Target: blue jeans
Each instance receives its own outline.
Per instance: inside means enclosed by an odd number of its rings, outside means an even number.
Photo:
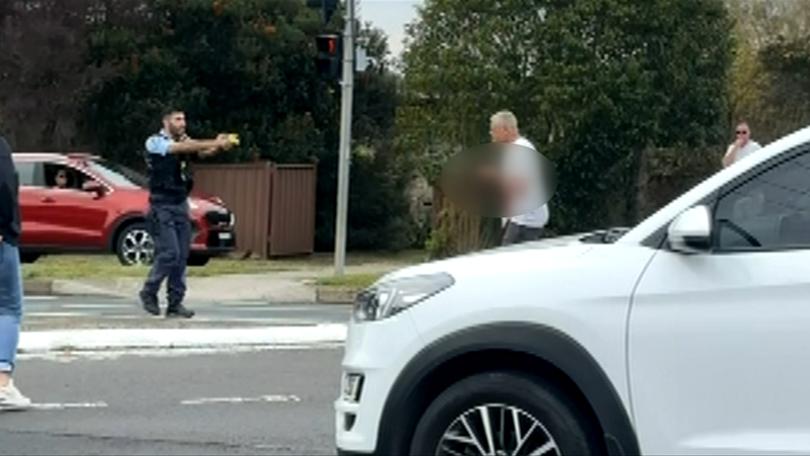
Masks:
[[[149,230],[155,242],[155,258],[149,275],[144,285],[142,292],[155,298],[164,279],[168,279],[167,288],[168,301],[170,306],[180,305],[185,295],[186,289],[186,270],[191,241],[191,230],[188,204],[151,204],[149,218]]]
[[[0,372],[11,373],[14,368],[19,340],[20,326],[22,315],[23,294],[22,277],[21,273],[19,251],[17,247],[0,241]]]

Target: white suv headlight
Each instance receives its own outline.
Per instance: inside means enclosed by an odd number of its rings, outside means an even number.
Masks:
[[[358,294],[355,302],[354,319],[360,322],[381,320],[387,318],[440,292],[454,284],[454,279],[449,274],[443,273],[415,276],[381,281]]]

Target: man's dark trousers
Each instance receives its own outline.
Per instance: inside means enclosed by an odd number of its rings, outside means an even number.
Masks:
[[[530,227],[517,224],[509,221],[504,232],[502,242],[502,246],[521,243],[529,241],[539,240],[541,237],[543,232],[543,228]]]
[[[157,204],[153,202],[150,207],[149,220],[150,230],[155,243],[155,258],[149,275],[143,287],[143,293],[149,296],[156,297],[163,280],[168,278],[167,290],[169,307],[173,307],[181,304],[186,293],[186,267],[189,254],[191,238],[191,230],[188,205],[186,202],[179,204]]]

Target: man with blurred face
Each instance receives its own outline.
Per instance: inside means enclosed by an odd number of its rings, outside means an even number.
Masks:
[[[149,137],[146,142],[146,158],[149,171],[150,207],[148,219],[155,245],[155,257],[150,273],[140,293],[141,302],[145,311],[153,315],[160,315],[160,309],[157,294],[163,281],[168,279],[167,288],[168,302],[166,317],[192,318],[195,312],[183,306],[182,302],[186,292],[185,275],[191,240],[191,229],[189,217],[188,196],[191,189],[190,175],[186,172],[186,158],[193,154],[210,155],[220,150],[228,150],[233,146],[224,133],[211,140],[193,140],[186,135],[186,115],[180,110],[172,109],[163,114],[161,131]]]
[[[761,145],[751,139],[751,132],[747,122],[740,122],[735,129],[735,141],[728,147],[727,151],[722,160],[723,167],[728,167],[733,163],[749,156],[761,148]]]
[[[502,243],[504,245],[517,243],[539,239],[549,218],[549,211],[546,203],[530,211],[503,219],[506,225]],[[520,135],[516,116],[511,111],[500,111],[492,116],[490,120],[490,134],[493,142],[500,144],[510,144],[529,149],[536,152],[534,145],[528,140]],[[506,163],[512,163],[518,168],[536,163],[535,160],[510,160],[507,159]],[[539,182],[524,183],[527,189],[533,189],[538,190]],[[521,150],[505,151],[506,155],[512,153],[519,154]],[[532,195],[528,194],[527,202],[531,200]]]

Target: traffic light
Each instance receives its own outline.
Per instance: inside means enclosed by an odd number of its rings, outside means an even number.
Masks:
[[[332,34],[321,34],[316,37],[316,48],[317,52],[316,61],[316,69],[319,74],[330,79],[337,79],[340,77],[342,68],[342,40],[340,35]]]
[[[307,7],[317,8],[321,9],[323,19],[325,24],[328,24],[332,16],[336,10],[338,5],[338,0],[307,0]]]

